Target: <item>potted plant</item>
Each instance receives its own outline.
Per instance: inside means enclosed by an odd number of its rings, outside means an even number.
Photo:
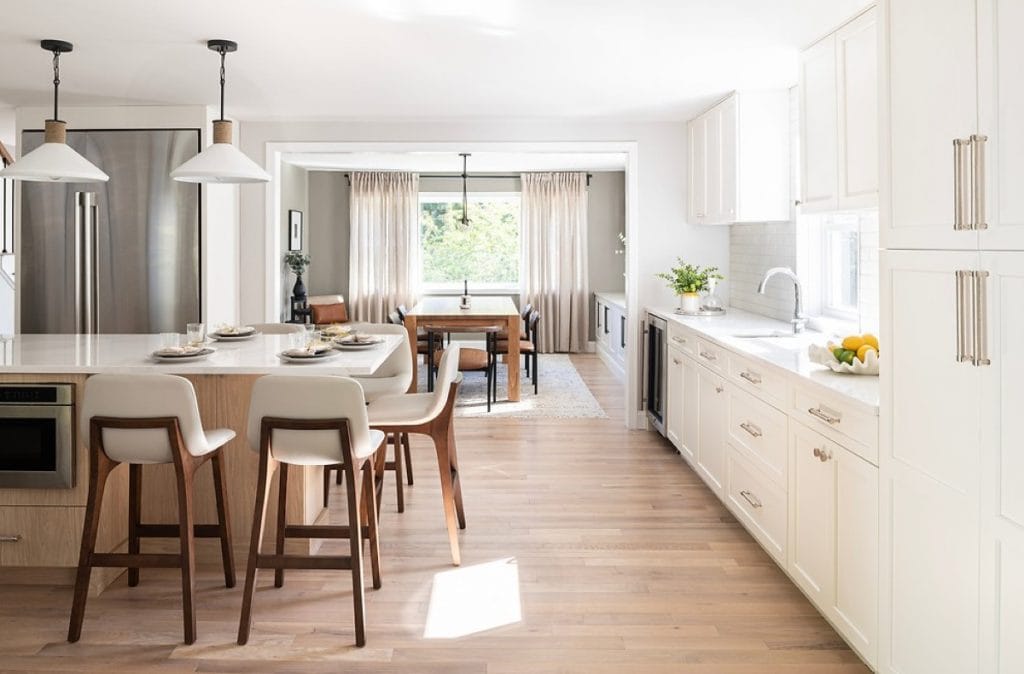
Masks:
[[[303,282],[302,275],[310,263],[310,256],[299,251],[290,251],[284,257],[284,262],[296,276],[296,281],[292,290],[293,297],[298,299],[305,298],[307,294],[305,286]]]
[[[700,292],[708,289],[710,284],[725,278],[718,271],[717,267],[703,267],[686,263],[681,258],[677,258],[678,266],[672,267],[669,272],[656,273],[656,277],[668,281],[668,285],[681,299],[681,310],[685,313],[697,313],[700,309]]]

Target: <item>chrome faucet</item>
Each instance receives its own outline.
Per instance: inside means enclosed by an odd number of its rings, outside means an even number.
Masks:
[[[785,276],[793,282],[795,291],[795,297],[794,316],[791,322],[793,326],[794,333],[799,333],[803,332],[807,320],[803,313],[802,300],[802,288],[800,280],[796,274],[788,267],[775,267],[768,269],[758,287],[758,294],[764,294],[766,290],[766,286],[769,279],[778,274]]]

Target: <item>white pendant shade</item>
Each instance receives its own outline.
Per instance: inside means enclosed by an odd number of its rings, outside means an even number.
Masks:
[[[270,176],[258,165],[230,143],[214,143],[170,173],[175,181],[195,183],[246,183],[269,182]]]
[[[105,182],[109,180],[109,176],[70,147],[62,142],[46,142],[36,149],[28,153],[0,172],[0,178],[28,181],[63,182]]]

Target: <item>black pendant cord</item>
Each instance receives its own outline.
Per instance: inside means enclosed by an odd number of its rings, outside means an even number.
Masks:
[[[218,50],[220,54],[221,61],[220,68],[220,120],[225,120],[225,93],[226,71],[225,63],[227,50],[223,47]]]
[[[54,77],[53,81],[54,89],[54,99],[53,120],[59,120],[58,111],[59,89],[60,82],[59,69],[59,63],[60,51],[54,49],[53,54],[53,65]]]
[[[468,179],[467,166],[467,160],[470,155],[469,153],[459,153],[463,160],[462,179],[462,194],[463,212],[461,222],[461,224],[465,227],[469,225],[468,209],[468,190],[467,183]]]

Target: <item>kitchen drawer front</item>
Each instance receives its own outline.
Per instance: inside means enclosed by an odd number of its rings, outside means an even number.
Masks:
[[[745,358],[729,353],[728,358],[728,366],[729,378],[743,389],[753,393],[757,396],[767,399],[776,404],[785,406],[788,401],[788,393],[789,385],[785,377],[765,367]]]
[[[787,487],[788,443],[788,418],[784,413],[751,395],[732,387],[729,393],[729,438],[734,448],[739,451],[770,476],[772,480],[785,491]]]
[[[878,466],[878,417],[855,408],[830,396],[826,397],[802,387],[796,387],[794,393],[794,404],[795,418],[836,441],[841,442],[853,452],[873,465]]]
[[[79,507],[30,507],[5,507],[0,510],[0,533],[4,540],[0,545],[0,565],[8,567],[69,567],[77,565],[85,508]]]
[[[773,558],[784,568],[786,564],[787,536],[788,519],[786,494],[776,485],[748,462],[734,448],[730,448],[727,457],[727,505]]]
[[[670,346],[674,346],[686,353],[692,355],[696,355],[697,351],[697,341],[692,332],[684,328],[680,324],[670,322],[668,329],[668,342]]]
[[[727,362],[727,351],[721,347],[702,339],[698,339],[696,353],[698,361],[707,367],[722,374],[726,374]]]

